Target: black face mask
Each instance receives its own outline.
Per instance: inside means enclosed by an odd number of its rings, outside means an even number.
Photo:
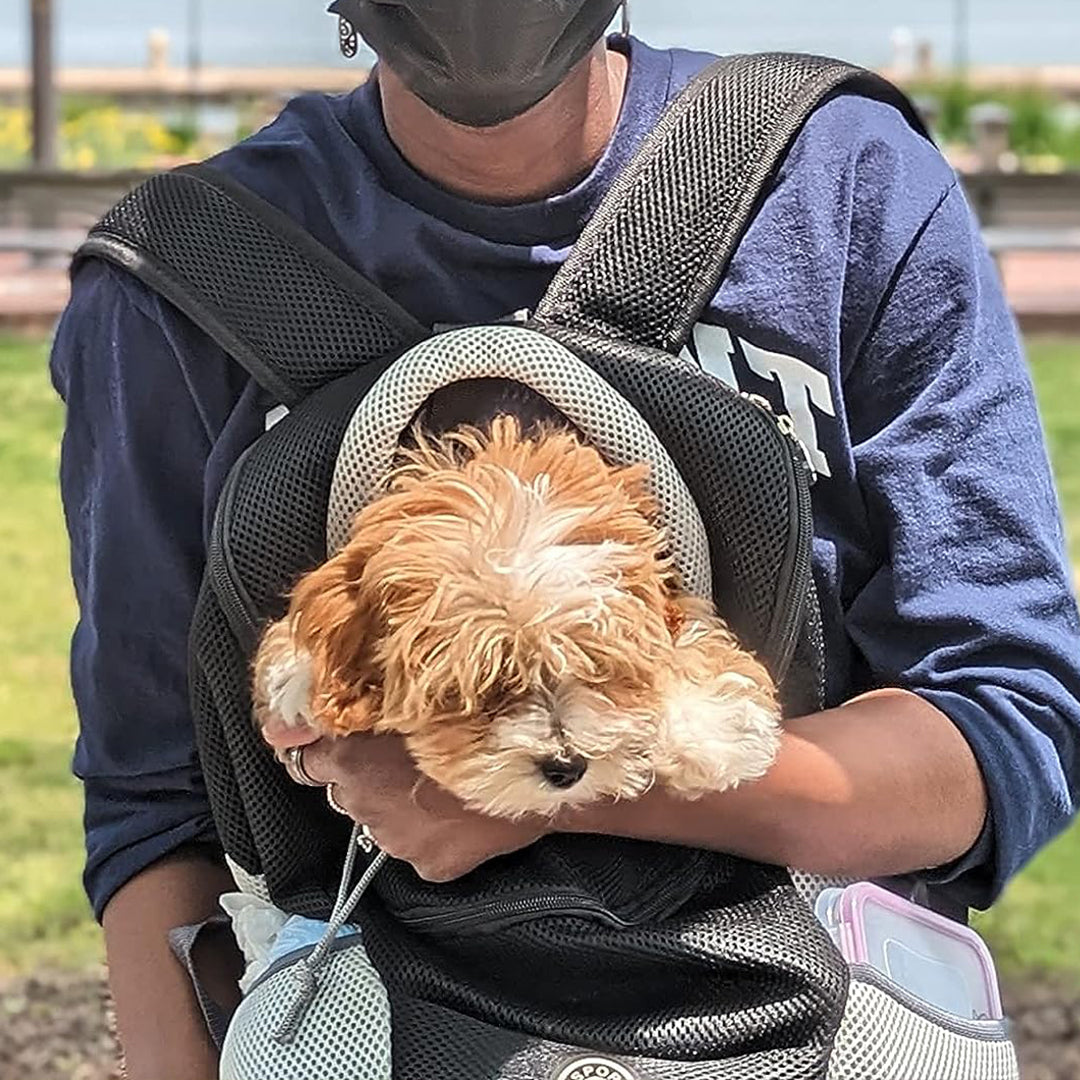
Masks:
[[[335,0],[329,10],[347,20],[411,91],[444,116],[470,127],[489,127],[523,113],[547,96],[602,37],[622,0]]]

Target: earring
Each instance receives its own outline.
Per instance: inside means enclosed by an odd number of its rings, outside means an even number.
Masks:
[[[343,16],[339,15],[338,24],[340,50],[344,57],[351,59],[356,57],[358,50],[358,36],[355,28],[351,22]]]
[[[630,21],[629,0],[623,0],[622,7],[622,36],[627,37],[630,33]]]

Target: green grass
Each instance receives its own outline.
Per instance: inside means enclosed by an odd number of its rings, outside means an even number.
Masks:
[[[992,943],[998,964],[1006,971],[1042,971],[1063,975],[1080,985],[1080,825],[1076,825],[1046,848],[1009,886],[1003,899],[988,913],[978,916],[976,922]],[[1073,565],[1080,570],[1080,415],[1076,407],[1080,399],[1080,340],[1073,338],[1046,338],[1029,342],[1029,356],[1045,430],[1061,498]]]
[[[1080,572],[1080,410],[1080,338],[1042,338],[1029,343],[1029,356],[1052,461],[1063,506],[1073,564]]]
[[[55,482],[62,414],[46,375],[46,346],[42,341],[0,337],[0,398],[3,420],[0,426],[0,590],[0,970],[27,970],[43,963],[79,968],[100,958],[100,937],[90,918],[79,880],[82,855],[80,791],[68,768],[76,727],[68,687],[67,648],[75,611],[69,583],[66,546]],[[1044,969],[1080,977],[1080,828],[1075,828],[1049,847],[1016,881],[999,907],[981,919],[1006,970]],[[1080,339],[1032,341],[1029,353],[1067,514],[1074,558],[1080,564],[1080,398]]]
[[[81,965],[99,956],[100,944],[81,891],[81,792],[68,767],[76,726],[68,686],[67,650],[75,609],[68,576],[66,543],[55,482],[61,412],[46,376],[46,347],[40,340],[0,339],[0,395],[4,419],[0,429],[0,614],[0,967],[28,967],[43,962]]]

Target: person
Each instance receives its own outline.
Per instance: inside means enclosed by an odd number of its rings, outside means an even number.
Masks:
[[[814,565],[830,662],[827,712],[788,720],[777,764],[760,782],[688,804],[655,790],[635,802],[583,810],[546,825],[485,820],[428,785],[415,794],[413,765],[393,739],[358,737],[306,747],[301,763],[385,848],[432,880],[453,879],[496,854],[525,846],[548,828],[650,838],[717,849],[830,875],[907,875],[955,907],[990,905],[1013,874],[1074,816],[1080,782],[1080,630],[1051,475],[1018,335],[959,181],[939,152],[886,103],[841,95],[806,123],[694,336],[692,360],[792,416],[814,465]],[[214,831],[188,712],[185,644],[216,500],[229,466],[282,410],[176,309],[116,268],[92,260],[79,265],[51,357],[53,379],[68,408],[60,473],[80,615],[72,646],[72,680],[81,723],[73,767],[85,785],[86,889],[104,931],[119,1026],[131,1080],[212,1077],[216,1062],[185,973],[168,951],[167,930],[207,918],[231,883]],[[679,90],[712,59],[696,51],[655,49],[629,36],[604,37],[618,0],[458,0],[340,0],[337,6],[381,57],[372,77],[349,95],[298,97],[269,126],[211,161],[299,222],[426,325],[493,321],[534,306],[607,189]],[[234,994],[238,958],[223,938],[205,948],[219,996]]]

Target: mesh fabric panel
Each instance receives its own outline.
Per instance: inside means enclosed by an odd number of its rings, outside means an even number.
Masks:
[[[683,1061],[717,1060],[732,1063],[761,1051],[787,1047],[795,1064],[786,1075],[819,1076],[839,1016],[832,1004],[843,991],[845,973],[841,961],[824,959],[829,948],[812,916],[778,871],[720,860],[715,874],[699,880],[694,896],[662,920],[646,917],[639,923],[619,924],[600,914],[574,913],[567,898],[565,912],[543,911],[506,917],[506,907],[492,903],[486,920],[464,925],[454,903],[446,903],[441,925],[430,915],[420,924],[411,913],[394,922],[378,909],[369,911],[364,930],[370,954],[390,988],[392,999],[427,1000],[489,1025],[531,1034],[536,1038],[607,1053]],[[755,1075],[720,1071],[717,1076]],[[528,981],[514,976],[528,970]]]
[[[907,1007],[879,987],[854,979],[849,988],[848,1005],[830,1062],[827,1080],[1019,1080],[1019,1071],[1014,1048],[1008,1040],[1006,1026],[1002,1022],[960,1023],[935,1022]]]
[[[793,716],[819,708],[824,655],[807,648],[802,653],[810,669],[789,686],[782,645],[786,625],[796,623],[795,651],[799,649],[798,636],[812,633],[813,623],[806,621],[810,610],[809,534],[800,539],[796,525],[799,513],[799,486],[808,482],[797,455],[770,416],[706,372],[665,353],[570,332],[549,330],[623,394],[657,433],[690,490],[708,528],[715,605],[745,645],[760,656],[780,682],[786,713]],[[800,565],[805,578],[801,589],[797,584]]]
[[[347,823],[329,810],[322,792],[293,784],[265,746],[251,719],[249,657],[216,599],[199,607],[192,629],[192,659],[211,695],[201,692],[195,703],[195,722],[217,826],[226,849],[247,873],[263,875],[275,902],[291,911],[325,918],[331,906],[340,854],[347,840]],[[381,369],[375,363],[311,396],[264,436],[235,467],[220,504],[225,562],[253,625],[250,640],[261,623],[284,612],[287,594],[299,575],[324,560],[326,503],[338,447],[348,417]]]
[[[219,1074],[222,1080],[392,1080],[391,1053],[391,1011],[385,988],[367,958],[362,945],[354,937],[348,947],[335,950],[318,972],[319,990],[291,1043],[281,1044],[272,1037],[298,993],[294,969],[287,966],[258,982],[240,1004],[229,1027],[222,1051]]]
[[[204,167],[191,167],[151,178],[116,205],[95,228],[80,253],[108,258],[134,270],[212,335],[273,394],[286,404],[371,360],[378,359],[424,336],[426,331],[361,276],[303,232],[292,221],[222,175]]]
[[[360,404],[342,442],[328,509],[327,540],[330,551],[343,546],[357,512],[374,496],[387,473],[403,430],[428,396],[448,383],[464,379],[499,377],[523,383],[541,394],[577,426],[586,439],[617,463],[649,462],[650,480],[660,508],[660,519],[669,532],[673,556],[688,590],[711,599],[712,578],[706,530],[694,500],[660,440],[640,415],[603,379],[560,344],[539,333],[514,326],[486,326],[445,333],[413,347],[388,369]]]
[[[427,1001],[403,998],[394,1002],[394,1028],[393,1035],[395,1080],[621,1080],[795,1080],[812,1074],[821,1054],[816,1050],[785,1048],[734,1059],[706,1061],[676,1061],[632,1055],[594,1054],[566,1044],[532,1039]]]
[[[668,111],[629,168],[620,175],[536,312],[539,320],[678,353],[704,306],[709,302],[777,166],[806,117],[829,94],[844,86],[894,103],[920,131],[917,115],[899,92],[871,74],[833,59],[800,55],[766,54],[728,58],[706,69]]]
[[[252,723],[248,663],[220,609],[204,608],[193,628],[193,642],[206,683],[212,690],[209,707],[202,695],[192,703],[204,769],[218,833],[226,850],[248,874],[265,874],[267,886],[276,903],[299,913],[322,917],[330,907],[335,887],[334,863],[347,842],[348,828],[343,819],[329,811],[321,791],[293,785],[264,743]]]
[[[230,559],[237,579],[242,583],[251,605],[264,618],[276,618],[285,612],[287,594],[302,574],[325,560],[327,507],[337,458],[348,422],[386,364],[372,364],[315,394],[262,437],[233,496],[229,524]]]
[[[229,856],[248,873],[261,874],[261,860],[248,823],[228,742],[218,713],[216,699],[201,658],[203,651],[212,654],[224,649],[225,656],[231,655],[235,646],[232,634],[208,582],[204,581],[197,603],[191,631],[190,702],[201,766],[219,837]],[[211,660],[211,667],[219,675],[221,668]]]
[[[463,879],[433,887],[405,866],[395,864],[382,871],[374,886],[386,905],[412,924],[439,927],[452,918],[461,924],[485,925],[492,910],[513,922],[513,908],[557,900],[556,906],[587,907],[608,913],[613,920],[630,926],[668,915],[694,895],[707,875],[726,882],[729,896],[737,897],[746,885],[736,880],[743,863],[734,859],[718,859],[700,852],[640,841],[570,835],[551,837],[494,865],[481,867]],[[479,914],[462,919],[459,912],[475,908]],[[783,880],[777,871],[769,884],[777,885]]]

